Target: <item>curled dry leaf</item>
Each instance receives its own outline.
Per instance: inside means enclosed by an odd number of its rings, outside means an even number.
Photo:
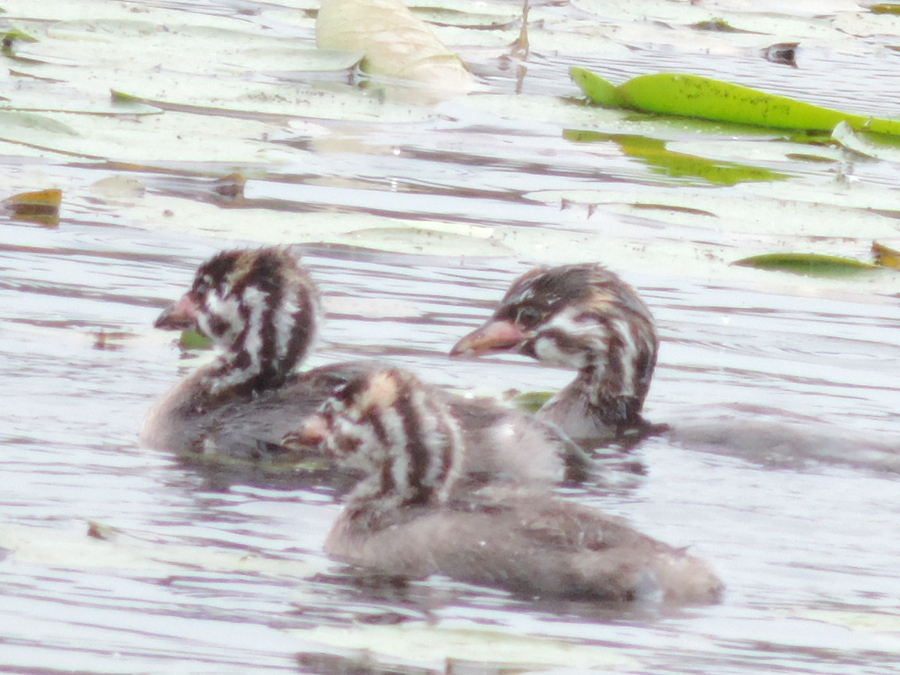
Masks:
[[[9,214],[12,219],[54,227],[59,224],[59,213],[62,191],[58,189],[48,189],[43,191],[29,192],[16,194],[6,199],[2,203],[3,210]]]
[[[872,243],[872,251],[874,262],[876,265],[893,269],[900,270],[900,251],[886,246],[876,241]]]
[[[428,24],[416,16],[399,0],[323,0],[317,19],[316,30],[318,48],[365,53],[362,65],[364,70],[375,75],[411,80],[451,94],[460,94],[470,91],[474,85],[474,80],[462,60],[441,42]]]

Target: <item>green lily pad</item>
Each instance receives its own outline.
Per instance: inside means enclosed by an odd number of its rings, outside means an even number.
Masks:
[[[694,24],[690,26],[696,30],[704,31],[730,33],[745,33],[746,31],[732,27],[726,20],[719,18],[703,21]]]
[[[38,40],[32,36],[19,30],[15,29],[0,34],[0,54],[10,59],[31,63],[33,60],[18,55],[19,46],[23,43],[36,43]]]
[[[810,276],[831,277],[841,277],[879,269],[877,266],[854,259],[835,256],[807,253],[772,253],[748,257],[733,262],[732,265],[751,267],[758,269],[783,271]]]
[[[900,121],[860,116],[829,109],[735,84],[689,74],[661,73],[638,76],[616,87],[602,78],[582,68],[572,67],[569,72],[573,80],[594,103],[607,107],[628,107],[646,112],[693,117],[718,121],[734,122],[772,128],[829,131],[843,121],[853,129],[900,136]]]
[[[597,105],[608,108],[626,108],[630,106],[629,102],[617,86],[583,68],[571,67],[569,72],[572,79],[582,90],[591,101]]]
[[[205,350],[212,348],[212,343],[209,338],[193,328],[182,330],[179,340],[179,346],[185,350]]]
[[[879,4],[873,5],[868,8],[871,13],[876,14],[885,14],[900,15],[900,4],[890,3],[881,3]]]
[[[516,408],[529,413],[536,413],[548,401],[552,398],[554,392],[543,391],[541,392],[513,392],[508,398]]]

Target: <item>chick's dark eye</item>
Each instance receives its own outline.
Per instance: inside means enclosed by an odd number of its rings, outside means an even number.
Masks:
[[[210,275],[204,275],[195,281],[193,289],[194,294],[198,296],[202,296],[208,293],[212,286],[213,280]]]
[[[331,420],[342,412],[345,407],[345,403],[337,397],[335,396],[326,400],[320,407],[318,412],[324,416]]]
[[[542,317],[540,311],[533,307],[529,306],[526,306],[519,309],[516,314],[515,322],[526,327],[532,327],[538,324]]]

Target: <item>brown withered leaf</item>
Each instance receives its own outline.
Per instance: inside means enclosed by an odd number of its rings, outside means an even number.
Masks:
[[[3,209],[12,219],[34,223],[45,226],[54,227],[59,224],[59,212],[62,193],[61,189],[48,189],[39,191],[20,193],[11,196],[1,202]]]
[[[893,269],[900,270],[900,251],[890,248],[873,240],[872,249],[873,258],[876,265]]]

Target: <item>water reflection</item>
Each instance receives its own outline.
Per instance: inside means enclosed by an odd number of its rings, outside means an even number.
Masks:
[[[136,445],[136,431],[147,408],[185,369],[169,336],[150,329],[155,313],[180,292],[198,264],[217,250],[246,242],[135,227],[111,203],[81,189],[119,169],[146,182],[149,192],[189,201],[222,203],[207,173],[226,176],[231,167],[175,167],[171,173],[67,163],[57,159],[5,159],[0,172],[14,188],[49,177],[65,186],[61,226],[54,230],[0,221],[0,439],[3,445],[1,634],[0,669],[11,672],[55,671],[205,673],[288,672],[423,672],[419,665],[361,663],[347,651],[287,632],[325,626],[353,632],[360,624],[492,630],[511,636],[535,635],[616,653],[646,672],[892,673],[896,668],[900,592],[896,439],[900,395],[890,375],[900,355],[897,298],[865,285],[790,287],[769,276],[707,279],[669,267],[635,266],[612,255],[606,261],[641,291],[657,318],[664,344],[646,415],[673,426],[676,436],[651,438],[629,455],[645,469],[619,490],[582,489],[575,498],[629,518],[636,527],[712,561],[729,588],[723,604],[669,615],[530,601],[438,579],[396,587],[365,583],[321,557],[321,545],[341,505],[335,493],[320,486],[188,465]],[[351,128],[359,143],[348,153],[310,141],[304,167],[271,167],[247,183],[247,205],[296,213],[341,210],[479,225],[504,223],[580,231],[591,238],[625,236],[634,249],[652,241],[730,244],[727,228],[674,225],[652,210],[619,218],[578,205],[534,201],[533,191],[659,184],[639,164],[601,149],[574,148],[562,135],[551,96],[572,94],[564,69],[577,62],[619,81],[643,72],[677,68],[735,80],[841,107],[858,100],[867,112],[893,114],[897,53],[841,57],[847,68],[835,73],[832,49],[805,50],[797,72],[728,54],[667,55],[647,48],[619,56],[532,55],[524,88],[546,111],[520,122],[475,96],[465,116],[383,127],[372,123]],[[511,281],[528,267],[504,255],[455,258],[383,253],[352,247],[306,246],[306,260],[324,291],[331,316],[311,365],[371,356],[390,359],[441,386],[496,396],[509,389],[554,391],[572,376],[511,355],[471,362],[446,360],[447,348],[486,318]],[[857,167],[855,177],[872,184],[894,185],[895,168],[874,162]],[[788,160],[775,167],[818,183],[831,180],[830,165],[797,167]],[[230,14],[235,4],[170,2],[169,8]],[[114,529],[107,542],[87,536],[91,521]],[[667,137],[695,133],[688,123],[666,127]],[[495,90],[513,86],[513,74],[496,74]],[[173,220],[160,210],[151,225]],[[98,350],[98,334],[112,347]]]
[[[279,629],[385,621],[494,626],[597,644],[599,627],[603,644],[648,663],[678,664],[686,672],[727,664],[740,670],[751,652],[769,669],[831,672],[830,662],[887,664],[893,638],[879,628],[848,633],[851,613],[896,615],[891,600],[900,590],[893,562],[900,551],[884,534],[896,520],[895,483],[876,474],[818,464],[797,466],[794,448],[807,447],[821,455],[822,422],[841,421],[852,445],[826,434],[838,460],[872,469],[853,426],[889,429],[893,392],[876,375],[897,348],[887,340],[896,318],[893,308],[824,298],[795,300],[780,296],[770,311],[752,311],[778,297],[724,287],[678,286],[648,275],[632,278],[659,317],[665,347],[648,404],[654,420],[686,424],[727,414],[734,431],[710,453],[696,451],[693,441],[652,439],[634,452],[648,473],[626,489],[580,493],[583,500],[630,518],[639,528],[674,543],[690,544],[729,581],[725,604],[668,618],[530,602],[481,589],[429,581],[404,590],[360,585],[321,558],[321,544],[340,505],[334,494],[314,485],[283,485],[186,465],[134,446],[135,429],[149,403],[177,379],[178,352],[149,328],[153,317],[218,243],[198,241],[194,251],[176,255],[140,232],[119,230],[120,252],[91,253],[93,244],[73,246],[85,232],[64,228],[50,241],[42,232],[7,223],[6,236],[23,244],[4,248],[3,403],[9,412],[4,432],[6,483],[2,499],[8,523],[32,526],[25,538],[0,529],[9,579],[4,593],[8,664],[71,662],[86,669],[113,651],[131,667],[178,672],[240,672],[245,669],[358,668],[332,652],[307,652]],[[323,362],[377,353],[457,390],[553,389],[571,377],[512,356],[469,363],[445,360],[448,345],[482,320],[519,270],[493,259],[452,261],[339,247],[308,246],[304,255],[333,309],[316,360]],[[777,425],[804,420],[792,450],[762,473],[733,441],[749,438],[733,420],[758,423],[763,415]],[[126,538],[102,543],[115,558],[85,548],[88,519],[117,528]],[[115,351],[94,349],[96,331],[126,334]],[[690,651],[678,646],[687,635],[704,645]],[[764,423],[761,450],[776,452]],[[806,335],[802,350],[794,337],[801,327]]]

